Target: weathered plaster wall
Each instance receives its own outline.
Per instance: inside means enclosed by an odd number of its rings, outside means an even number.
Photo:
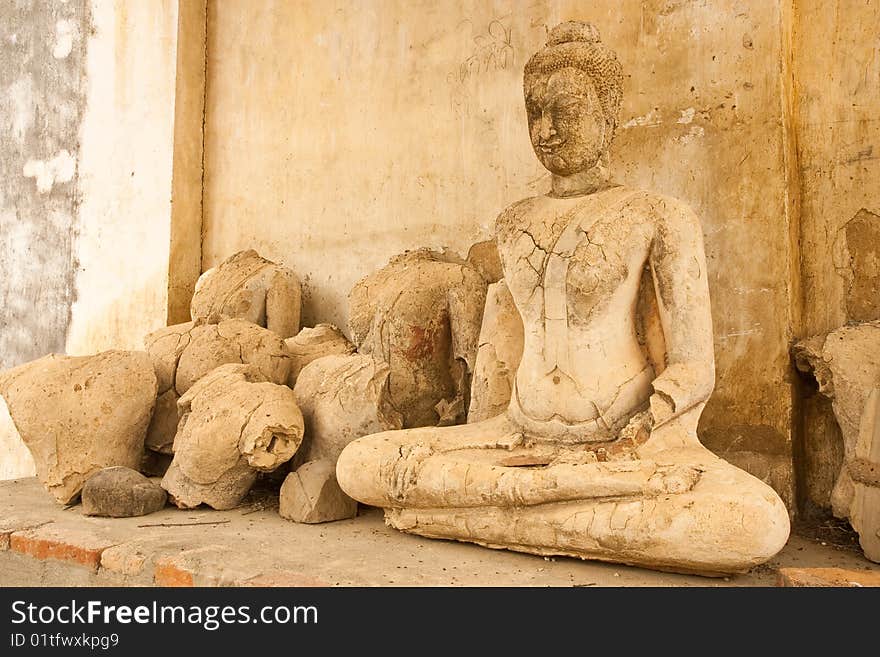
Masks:
[[[89,353],[109,348],[142,348],[142,336],[166,323],[170,242],[177,27],[177,0],[111,2],[95,1],[92,12],[94,34],[88,43],[86,109],[80,136],[79,173],[81,197],[75,285],[76,295],[65,347],[70,354]]]
[[[75,248],[79,204],[77,159],[79,151],[79,133],[85,107],[86,43],[91,27],[90,3],[86,0],[75,0],[64,4],[25,0],[0,3],[0,213],[0,370],[63,348],[74,296]]]
[[[30,452],[21,439],[9,414],[8,408],[4,400],[0,397],[0,481],[36,475],[36,465]]]
[[[18,0],[0,4],[0,282],[0,369],[11,367],[54,351],[63,351],[75,294],[76,251],[80,197],[77,161],[80,149],[79,135],[86,102],[86,44],[91,28],[91,6],[87,0],[75,0],[65,3],[49,3],[36,0]],[[19,438],[4,403],[0,399],[0,479],[33,475],[34,462]]]
[[[71,0],[62,2],[18,0],[0,5],[0,117],[9,119],[0,134],[0,370],[54,352],[85,354],[111,348],[142,348],[143,335],[166,324],[171,303],[195,283],[200,263],[201,189],[201,150],[204,62],[204,1],[184,0],[182,13],[177,0]],[[31,475],[33,465],[5,411],[0,414],[0,478]],[[188,73],[177,94],[178,58]],[[176,275],[168,273],[173,254]]]
[[[378,2],[264,2],[257,13],[247,1],[209,2],[203,265],[208,268],[238,249],[251,247],[298,270],[306,282],[305,320],[346,323],[346,294],[355,281],[406,248],[448,246],[460,251],[488,234],[497,213],[512,201],[547,190],[548,176],[531,153],[522,107],[521,70],[529,55],[542,45],[547,28],[564,19],[592,20],[617,50],[628,75],[622,125],[613,153],[620,180],[685,198],[703,219],[713,294],[718,386],[702,422],[702,437],[709,446],[773,484],[788,501],[792,500],[790,371],[787,350],[792,331],[792,296],[798,273],[791,250],[793,225],[789,216],[783,63],[785,57],[784,12],[777,2],[631,0],[507,2]]]
[[[138,1],[84,0],[53,3],[19,0],[0,6],[2,26],[0,70],[0,106],[12,129],[0,131],[0,266],[3,279],[0,325],[0,367],[8,367],[54,351],[85,353],[111,347],[140,347],[143,334],[165,323],[167,313],[178,30],[177,0]],[[197,107],[199,144],[196,195],[200,199],[200,144],[201,102]],[[198,38],[198,52],[203,51],[203,38]]]
[[[794,29],[796,103],[795,107],[800,187],[804,336],[828,332],[848,322],[880,319],[880,125],[880,3],[875,0],[830,3],[819,0],[797,0]],[[830,404],[806,384],[803,423],[803,493],[808,504],[827,509],[831,484],[839,469],[842,452],[841,436],[831,414]]]

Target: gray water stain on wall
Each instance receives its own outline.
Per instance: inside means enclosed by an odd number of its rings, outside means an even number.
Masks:
[[[0,370],[63,349],[73,301],[76,268],[75,251],[79,197],[77,190],[77,161],[79,133],[86,102],[86,47],[91,28],[89,0],[70,0],[65,3],[50,3],[39,0],[15,0],[0,4],[0,202]]]

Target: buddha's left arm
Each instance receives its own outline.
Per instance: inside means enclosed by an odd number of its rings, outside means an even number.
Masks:
[[[715,377],[712,321],[702,231],[699,220],[690,208],[674,199],[660,198],[655,202],[658,218],[650,255],[650,262],[666,349],[666,369],[653,381],[654,394],[651,398],[651,412],[656,426],[674,418],[709,398],[714,387]]]

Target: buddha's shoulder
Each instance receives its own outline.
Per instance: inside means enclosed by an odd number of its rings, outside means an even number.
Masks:
[[[496,233],[502,233],[522,225],[524,221],[535,214],[537,209],[542,205],[542,200],[547,198],[542,195],[523,199],[512,204],[505,208],[497,217],[495,223],[495,229]]]
[[[700,225],[698,219],[687,203],[674,197],[648,190],[621,185],[601,193],[609,204],[628,214],[643,217],[645,221],[659,225],[669,225],[680,224],[684,226]],[[535,218],[542,220],[548,216],[578,207],[578,203],[589,203],[585,197],[575,197],[563,199],[546,195],[538,195],[520,200],[505,208],[498,216],[495,223],[496,234],[502,235],[506,232],[530,225]]]

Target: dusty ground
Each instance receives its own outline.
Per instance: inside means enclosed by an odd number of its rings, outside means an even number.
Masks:
[[[167,509],[148,516],[124,519],[101,519],[82,516],[80,505],[64,508],[55,503],[34,478],[0,482],[0,585],[142,585],[191,582],[197,585],[257,583],[291,584],[435,586],[773,586],[776,567],[839,567],[880,571],[880,565],[867,562],[848,540],[831,540],[843,529],[792,537],[785,549],[771,562],[745,575],[719,579],[654,572],[638,568],[561,558],[551,559],[405,535],[384,526],[381,511],[367,510],[354,520],[320,525],[299,525],[278,516],[274,498],[256,493],[242,507],[229,511]]]

